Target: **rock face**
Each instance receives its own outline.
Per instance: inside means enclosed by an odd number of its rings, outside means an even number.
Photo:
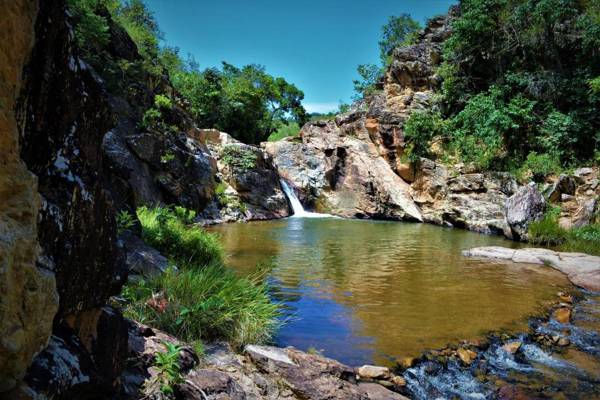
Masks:
[[[291,183],[303,203],[316,211],[329,213],[346,217],[396,219],[422,221],[424,217],[412,197],[408,181],[412,181],[414,173],[409,165],[402,163],[401,159],[404,149],[404,123],[413,111],[432,108],[431,99],[440,82],[433,72],[441,58],[441,44],[450,33],[449,26],[451,16],[434,18],[419,36],[418,44],[396,49],[393,55],[393,61],[385,75],[382,93],[371,96],[349,113],[338,116],[334,121],[324,121],[309,123],[301,131],[301,143],[290,140],[264,144],[265,151],[272,155],[280,174]]]
[[[517,249],[518,250],[494,246],[474,248],[462,252],[464,256],[486,258],[510,260],[517,263],[528,263],[544,265],[548,265],[566,274],[569,279],[573,284],[592,291],[596,291],[600,290],[600,257],[577,253],[556,252],[551,250],[538,248]]]
[[[409,192],[409,185],[400,178],[380,155],[376,145],[371,139],[365,126],[364,113],[357,112],[340,116],[334,121],[309,123],[301,130],[302,143],[287,141],[264,144],[265,151],[272,156],[281,176],[287,179],[300,194],[299,198],[318,212],[328,213],[345,217],[398,219],[421,221],[422,217]]]
[[[498,173],[472,173],[463,166],[448,167],[427,159],[421,159],[415,172],[415,179],[411,186],[413,197],[422,210],[425,221],[435,224],[458,227],[485,233],[503,234],[508,237],[513,237],[506,218],[505,203],[507,199],[517,189],[517,184],[508,174]]]
[[[47,343],[51,333],[52,321],[58,305],[54,274],[43,264],[37,263],[40,252],[38,241],[37,214],[41,202],[37,191],[37,180],[20,158],[19,132],[15,115],[16,101],[22,86],[22,70],[33,46],[34,24],[37,13],[37,2],[28,0],[0,1],[1,14],[0,35],[3,39],[0,43],[0,149],[0,250],[0,394],[14,387],[23,376],[32,359]]]
[[[35,29],[36,40],[26,72],[19,105],[20,156],[27,167],[37,177],[41,206],[38,216],[31,208],[32,203],[22,202],[21,207],[31,207],[14,214],[24,222],[38,222],[37,238],[42,248],[37,260],[38,272],[44,267],[54,275],[60,304],[56,313],[56,297],[52,275],[32,271],[29,257],[37,255],[37,250],[26,250],[25,244],[36,241],[36,229],[28,230],[28,240],[21,240],[22,250],[16,260],[24,265],[21,273],[28,278],[20,303],[32,312],[21,323],[29,324],[30,318],[36,318],[35,348],[22,350],[24,357],[31,357],[47,341],[50,325],[53,318],[52,336],[47,347],[35,358],[18,392],[50,397],[60,394],[65,398],[87,398],[99,393],[108,393],[113,390],[125,356],[122,350],[127,334],[123,319],[117,311],[105,307],[108,297],[119,292],[127,276],[121,249],[117,246],[117,229],[112,195],[102,173],[104,166],[101,148],[103,137],[113,124],[103,83],[77,56],[63,2],[41,2]],[[36,189],[34,180],[25,175],[20,184],[33,194]],[[16,30],[31,29],[27,24],[13,20]],[[26,10],[34,4],[30,3],[10,8]],[[25,345],[30,334],[24,331],[20,340]],[[20,306],[12,305],[11,311],[20,312]],[[12,187],[10,193],[19,193]]]
[[[216,162],[216,179],[219,183],[217,193],[212,203],[201,216],[215,222],[242,220],[262,220],[286,217],[290,215],[288,201],[281,187],[279,176],[274,166],[271,157],[260,148],[241,143],[227,134],[213,129],[192,129],[188,133],[195,143],[207,147],[210,155]]]

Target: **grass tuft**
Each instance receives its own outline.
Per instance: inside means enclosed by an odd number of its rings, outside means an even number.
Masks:
[[[178,266],[182,265],[188,267],[201,266],[215,262],[221,262],[223,258],[223,252],[217,236],[204,231],[191,225],[195,216],[194,212],[181,207],[167,208],[159,207],[153,208],[141,207],[136,211],[142,227],[142,239],[147,243],[165,254],[171,259],[176,262]]]
[[[560,227],[559,222],[560,209],[554,208],[546,213],[540,221],[532,222],[529,226],[528,231],[529,241],[532,243],[553,247],[560,251],[573,252],[579,252],[596,255],[600,255],[600,224],[596,223],[568,230]]]
[[[226,340],[236,346],[267,341],[278,326],[279,306],[271,301],[262,274],[247,278],[240,277],[222,265],[223,253],[216,237],[191,224],[194,215],[185,209],[141,208],[138,212],[144,239],[164,252],[167,257],[176,262],[179,270],[169,269],[163,274],[149,280],[142,280],[125,286],[122,293],[127,302],[124,312],[127,317],[167,332],[185,341],[199,343],[203,340]]]

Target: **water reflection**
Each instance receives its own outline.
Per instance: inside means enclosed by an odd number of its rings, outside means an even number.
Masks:
[[[274,288],[274,296],[286,303],[287,317],[293,317],[282,329],[276,339],[279,345],[292,345],[305,350],[310,347],[324,350],[325,354],[351,364],[370,362],[386,363],[390,358],[419,355],[424,349],[440,347],[451,341],[475,338],[490,330],[502,329],[524,329],[527,316],[537,311],[539,306],[554,297],[558,287],[569,286],[566,280],[559,272],[543,267],[485,262],[461,257],[460,250],[476,246],[491,245],[520,246],[515,243],[496,237],[420,224],[327,219],[309,219],[291,218],[277,221],[222,225],[212,228],[221,234],[228,257],[228,264],[243,274],[253,273],[256,263],[272,260],[274,266],[269,276]]]

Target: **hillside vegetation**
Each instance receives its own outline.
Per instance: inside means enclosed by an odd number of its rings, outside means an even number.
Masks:
[[[409,150],[413,157],[429,156],[431,138],[443,139],[446,156],[474,164],[482,170],[511,170],[522,176],[529,176],[539,180],[547,175],[576,166],[600,162],[600,3],[592,0],[465,0],[460,3],[460,15],[452,24],[452,34],[444,45],[443,62],[436,73],[443,79],[441,94],[437,100],[436,111],[413,114],[406,127]]]

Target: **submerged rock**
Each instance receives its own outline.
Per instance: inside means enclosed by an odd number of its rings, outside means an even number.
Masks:
[[[487,258],[509,260],[519,263],[529,263],[550,266],[564,273],[573,284],[588,290],[596,291],[600,291],[600,257],[579,253],[556,252],[551,250],[539,248],[512,249],[496,246],[488,246],[469,249],[462,252],[463,255],[470,257]]]

